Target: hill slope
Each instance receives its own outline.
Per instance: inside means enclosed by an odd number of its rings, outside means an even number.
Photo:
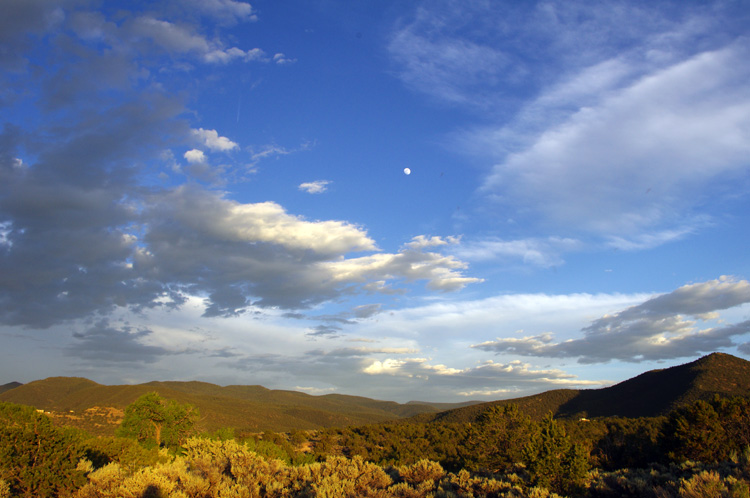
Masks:
[[[17,382],[11,382],[0,386],[0,394],[9,390],[13,389],[22,385],[21,383]]]
[[[423,404],[402,404],[354,396],[336,395],[314,396],[299,392],[267,389],[261,386],[222,386],[201,382],[151,382],[143,384],[107,386],[82,378],[54,377],[18,386],[0,394],[0,401],[18,403],[57,413],[63,423],[79,426],[100,434],[112,433],[125,407],[146,392],[155,391],[163,397],[195,405],[201,413],[200,428],[209,432],[225,426],[248,432],[305,430],[336,426],[358,425],[393,420],[427,412],[437,412],[436,408]]]
[[[750,396],[750,362],[725,353],[712,353],[693,362],[665,369],[652,370],[607,388],[586,390],[554,390],[531,396],[487,403],[446,411],[436,414],[425,414],[414,418],[420,421],[440,420],[448,422],[473,421],[490,406],[518,405],[520,409],[534,418],[540,418],[550,411],[557,417],[603,417],[608,416],[639,417],[664,415],[676,407],[702,399],[707,400],[716,396]]]

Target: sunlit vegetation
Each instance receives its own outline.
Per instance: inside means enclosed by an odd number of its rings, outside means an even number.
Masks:
[[[513,405],[488,407],[474,422],[383,423],[319,431],[256,434],[240,438],[229,428],[201,434],[185,418],[191,408],[148,395],[126,410],[138,423],[124,419],[121,433],[129,437],[97,437],[78,430],[54,426],[47,415],[27,406],[0,403],[0,498],[65,496],[82,498],[139,497],[217,498],[222,497],[411,497],[415,498],[492,497],[688,497],[750,497],[750,400],[740,397],[698,401],[674,410],[664,417],[643,418],[555,419],[550,415],[536,421]],[[161,437],[154,436],[159,423]]]
[[[178,448],[192,431],[199,416],[198,410],[190,404],[182,404],[172,400],[163,399],[157,392],[150,392],[141,396],[126,408],[125,415],[115,435],[133,438],[149,447],[161,447]]]

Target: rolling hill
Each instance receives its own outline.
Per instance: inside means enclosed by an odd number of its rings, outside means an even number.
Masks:
[[[300,392],[268,389],[261,386],[220,386],[203,382],[152,382],[135,385],[102,385],[84,378],[70,377],[53,377],[16,386],[0,394],[0,401],[29,405],[48,412],[61,423],[82,427],[96,434],[111,434],[122,416],[124,408],[144,393],[155,391],[165,398],[194,404],[201,413],[200,428],[207,431],[228,427],[245,432],[307,430],[338,426],[359,425],[393,420],[439,410],[428,403],[413,403],[403,404],[360,397],[335,394],[313,396]]]
[[[525,397],[479,404],[441,412],[416,416],[414,420],[425,421],[438,420],[448,422],[473,421],[488,407],[515,404],[523,411],[538,420],[551,411],[557,417],[648,417],[664,415],[676,407],[694,402],[700,399],[709,400],[716,395],[750,397],[750,362],[725,353],[713,353],[692,362],[666,369],[652,370],[607,388],[584,390],[560,389]]]

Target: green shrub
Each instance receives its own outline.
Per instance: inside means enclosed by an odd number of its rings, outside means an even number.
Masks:
[[[134,440],[128,438],[107,436],[107,437],[92,438],[84,442],[85,454],[86,458],[92,462],[94,469],[98,469],[110,463],[118,463],[125,471],[132,472],[142,467],[154,465],[159,462],[163,463],[167,461],[167,457],[155,448],[146,448]]]
[[[51,497],[71,492],[85,483],[84,473],[77,468],[79,461],[84,455],[79,433],[71,430],[54,427],[47,416],[39,413],[31,407],[9,403],[0,403],[0,477],[6,484],[13,495],[36,497]]]

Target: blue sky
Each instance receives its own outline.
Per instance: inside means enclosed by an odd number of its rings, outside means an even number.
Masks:
[[[748,256],[750,197],[750,6],[746,1],[708,2],[474,2],[165,0],[160,2],[4,0],[0,36],[0,382],[29,381],[56,375],[81,376],[106,384],[197,379],[220,384],[255,384],[316,394],[339,393],[394,400],[460,401],[511,398],[557,388],[599,388],[650,370],[688,362],[715,350],[750,358],[750,292]]]

